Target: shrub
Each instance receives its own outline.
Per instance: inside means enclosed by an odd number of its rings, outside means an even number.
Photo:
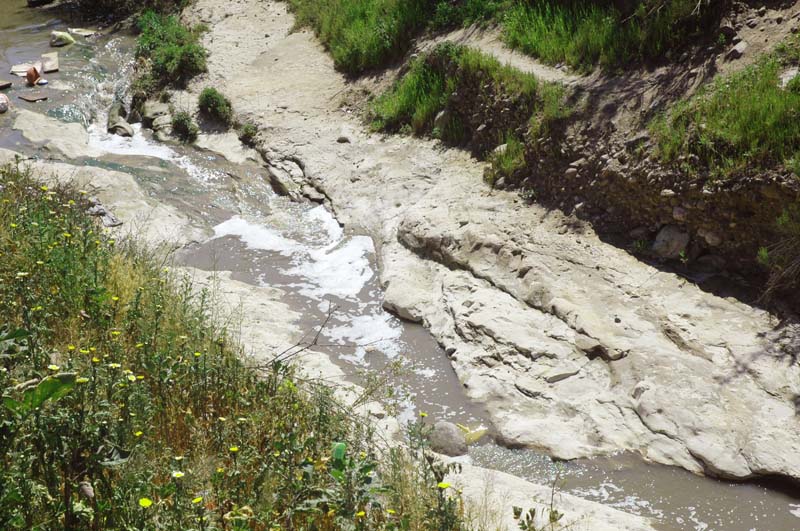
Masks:
[[[172,126],[173,134],[185,143],[190,143],[195,141],[199,133],[199,128],[188,112],[181,111],[174,114],[172,120]]]
[[[440,483],[449,468],[438,464],[427,447],[423,422],[411,423],[408,444],[379,453],[371,425],[335,398],[332,388],[295,377],[290,350],[282,354],[261,353],[258,361],[244,357],[235,340],[207,316],[216,305],[213,293],[193,287],[189,279],[164,268],[164,259],[129,240],[118,242],[84,212],[89,206],[88,196],[66,188],[51,190],[15,167],[0,168],[0,377],[0,527],[4,529],[88,529],[164,531],[182,529],[328,529],[448,531],[462,529],[459,498]]]
[[[147,73],[152,79],[152,85],[160,87],[173,86],[182,87],[191,78],[206,71],[206,51],[199,42],[199,30],[192,30],[182,25],[176,16],[168,15],[161,15],[153,11],[147,11],[139,18],[138,25],[141,33],[138,39],[136,53],[137,57],[147,59],[150,65]]]
[[[239,131],[239,140],[244,144],[250,147],[255,147],[257,139],[258,132],[258,128],[254,124],[250,123],[246,123],[242,125]]]
[[[214,88],[209,87],[204,89],[199,96],[199,108],[201,115],[225,125],[229,126],[233,119],[233,110],[230,100]]]

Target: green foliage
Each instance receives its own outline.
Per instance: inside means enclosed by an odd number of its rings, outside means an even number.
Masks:
[[[434,117],[445,106],[447,99],[445,92],[447,84],[445,74],[433,68],[425,58],[419,58],[412,63],[410,71],[397,83],[395,87],[378,98],[372,107],[373,121],[373,127],[377,130],[391,130],[396,129],[405,124],[410,124],[412,131],[420,136],[432,126]]]
[[[442,29],[475,23],[496,22],[503,26],[504,36],[509,45],[550,63],[565,63],[580,69],[587,69],[597,64],[615,66],[634,60],[659,58],[666,52],[686,42],[710,24],[710,14],[717,12],[722,0],[709,0],[699,4],[693,0],[642,0],[630,3],[622,11],[617,6],[621,3],[547,0],[532,2],[524,0],[289,0],[298,18],[298,24],[311,26],[330,51],[338,68],[352,75],[381,66],[400,57],[408,50],[413,39],[426,28]]]
[[[500,96],[531,103],[530,125],[537,134],[545,131],[553,121],[564,117],[569,113],[564,104],[564,88],[559,85],[540,82],[536,77],[503,64],[493,57],[471,48],[449,44],[443,44],[436,47],[429,55],[419,58],[413,62],[408,73],[397,82],[394,87],[376,99],[371,110],[373,128],[377,130],[398,131],[408,126],[414,134],[420,135],[430,132],[444,140],[460,144],[472,135],[459,120],[456,112],[450,112],[449,106],[454,93],[463,97],[466,90],[480,83],[484,92],[488,81],[490,88]],[[443,123],[434,124],[435,117],[444,110]]]
[[[138,39],[136,52],[137,58],[145,58],[149,64],[146,73],[149,78],[145,84],[161,88],[168,86],[182,87],[191,78],[206,71],[206,51],[199,42],[200,29],[191,29],[184,26],[176,16],[159,14],[154,11],[147,11],[138,19],[138,26],[141,33]]]
[[[504,10],[513,2],[509,0],[436,0],[433,12],[432,23],[433,27],[443,29],[456,26],[487,22],[497,18],[501,18]]]
[[[183,142],[188,143],[194,142],[196,140],[199,133],[199,128],[189,113],[185,111],[181,111],[174,114],[172,120],[172,126],[173,134]]]
[[[230,100],[214,88],[208,87],[203,90],[199,97],[199,109],[201,114],[224,125],[229,126],[233,120],[233,110]]]
[[[93,529],[127,531],[291,529],[417,531],[460,530],[460,502],[456,496],[441,497],[442,466],[409,448],[393,448],[390,458],[377,454],[370,424],[338,402],[329,386],[295,379],[290,354],[260,353],[260,362],[246,358],[225,331],[207,318],[215,303],[213,294],[193,286],[188,278],[165,269],[163,260],[130,241],[121,244],[84,212],[89,206],[87,194],[65,189],[49,190],[15,167],[0,168],[0,314],[4,320],[0,340],[0,530]]]
[[[383,65],[402,56],[409,48],[412,35],[425,24],[427,17],[427,0],[288,0],[294,11],[299,25],[309,25],[314,29],[318,37],[329,50],[337,68],[353,75]]]
[[[800,149],[800,93],[781,88],[779,77],[783,66],[776,57],[768,57],[757,64],[729,76],[718,79],[691,99],[680,102],[665,115],[654,121],[651,128],[657,141],[660,156],[667,161],[672,161],[685,154],[693,154],[698,157],[701,165],[720,177],[726,177],[739,172],[757,171],[793,160]]]
[[[560,2],[550,0],[536,3],[516,2],[508,11],[503,19],[504,33],[507,44],[551,64],[564,63],[579,69],[587,69],[596,64],[614,66],[634,60],[659,57],[669,49],[684,42],[700,22],[701,18],[695,10],[698,2],[683,0],[671,0],[657,4],[649,0],[636,3],[633,12],[620,12],[612,4],[579,2]]]
[[[258,130],[257,126],[251,123],[244,123],[240,128],[238,132],[238,137],[241,142],[247,146],[251,147],[255,147],[257,142]]]

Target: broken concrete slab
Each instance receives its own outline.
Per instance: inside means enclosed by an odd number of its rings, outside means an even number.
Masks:
[[[49,97],[41,93],[32,93],[28,94],[25,94],[17,96],[24,101],[31,103],[34,103],[47,100]]]
[[[51,52],[53,53],[42,54],[41,58],[42,60],[42,72],[46,74],[60,71],[59,70],[59,56],[58,52]]]
[[[11,88],[13,84],[11,81],[1,80],[0,81],[0,90],[5,90]]]
[[[17,76],[21,77],[25,77],[28,71],[31,67],[36,66],[32,63],[20,63],[22,64],[13,65],[11,68],[10,73]]]

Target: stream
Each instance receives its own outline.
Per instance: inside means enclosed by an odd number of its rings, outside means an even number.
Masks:
[[[51,158],[54,154],[13,129],[15,109],[27,109],[64,122],[81,122],[89,131],[89,145],[103,154],[98,157],[69,160],[71,164],[97,166],[131,174],[154,199],[177,207],[207,232],[208,238],[175,252],[177,263],[209,271],[231,271],[236,281],[279,288],[288,294],[285,303],[304,316],[298,327],[312,331],[330,315],[330,320],[321,333],[319,350],[329,355],[355,383],[362,381],[364,373],[381,373],[390,363],[403,368],[395,378],[400,407],[399,420],[408,420],[424,410],[433,419],[445,419],[472,427],[492,428],[483,407],[468,400],[445,354],[423,326],[407,323],[384,311],[373,239],[342,227],[325,206],[309,202],[294,202],[273,192],[264,168],[255,159],[235,164],[212,152],[193,147],[158,143],[136,125],[133,139],[112,136],[105,132],[106,111],[116,98],[124,97],[133,62],[133,37],[121,33],[78,39],[76,45],[59,49],[61,72],[45,76],[51,84],[41,90],[49,100],[31,105],[16,97],[28,90],[20,79],[8,74],[13,64],[32,61],[51,50],[48,45],[50,31],[69,28],[68,15],[54,10],[27,9],[25,0],[4,0],[6,16],[0,22],[0,77],[15,81],[12,88],[4,92],[12,101],[12,111],[0,117],[0,146],[32,157]],[[793,487],[770,482],[737,484],[695,476],[680,469],[648,464],[633,455],[622,455],[560,463],[561,490],[635,514],[651,517],[665,530],[774,531],[800,529],[800,499]],[[507,472],[540,484],[550,485],[556,478],[557,467],[549,457],[533,451],[502,448],[487,438],[470,449],[469,459],[474,464]]]

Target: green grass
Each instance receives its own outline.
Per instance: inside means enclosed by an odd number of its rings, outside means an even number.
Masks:
[[[525,146],[518,138],[511,133],[508,133],[505,138],[504,149],[498,152],[494,152],[490,155],[489,160],[491,166],[486,175],[486,181],[493,186],[502,178],[506,178],[512,176],[517,171],[525,166]]]
[[[230,100],[214,88],[208,87],[202,91],[198,100],[200,114],[227,126],[231,125],[233,118],[233,109]]]
[[[371,110],[373,128],[377,130],[394,131],[406,129],[418,135],[434,132],[441,139],[461,144],[472,135],[472,131],[465,130],[464,119],[459,119],[460,104],[451,102],[454,92],[461,98],[472,98],[492,104],[499,98],[509,98],[519,103],[519,108],[527,109],[529,114],[522,119],[528,121],[537,133],[547,129],[553,120],[563,118],[567,113],[564,103],[564,91],[561,85],[541,82],[534,76],[502,64],[494,58],[471,48],[443,43],[426,56],[419,58],[412,64],[408,73],[391,89],[376,99]],[[440,130],[434,131],[434,120],[438,113],[449,108],[450,120]],[[502,140],[507,131],[498,131],[498,140]]]
[[[426,0],[288,0],[296,15],[298,24],[312,26],[321,41],[329,50],[338,69],[353,74],[381,66],[402,56],[409,48],[412,36],[424,25],[427,18]]]
[[[792,90],[781,88],[779,76],[784,66],[778,57],[767,57],[755,65],[735,74],[717,79],[693,98],[680,102],[665,115],[654,121],[651,128],[657,142],[659,155],[664,161],[674,161],[683,155],[692,154],[698,156],[700,168],[706,168],[715,176],[726,178],[739,174],[756,172],[784,164],[792,167],[800,154],[800,94]]]
[[[334,398],[331,387],[298,378],[286,354],[259,352],[260,361],[245,358],[225,329],[207,317],[215,304],[213,294],[193,287],[188,279],[165,268],[163,259],[130,241],[118,242],[87,214],[87,193],[64,188],[48,189],[16,167],[0,168],[0,396],[0,530],[99,529],[116,531],[227,530],[461,530],[460,503],[455,493],[439,485],[448,469],[436,463],[425,445],[427,430],[420,421],[409,429],[409,445],[379,453],[370,425]]]
[[[206,51],[199,42],[200,29],[185,27],[176,16],[159,14],[151,10],[144,13],[137,21],[140,34],[137,42],[136,57],[147,61],[147,67],[139,70],[138,75],[142,78],[139,85],[151,92],[168,86],[183,87],[189,79],[206,71]]]
[[[650,13],[656,2],[649,1],[639,2],[633,12],[620,12],[610,4],[581,2],[556,2],[548,0],[534,3],[516,2],[507,10],[502,18],[504,36],[508,45],[551,64],[564,63],[578,69],[586,70],[596,65],[616,66],[637,60],[659,58],[670,49],[685,42],[702,18],[692,13],[697,3],[684,0],[672,0],[659,5],[659,9]]]
[[[647,0],[634,2],[622,12],[611,2],[601,2],[541,0],[535,2],[522,0],[288,0],[298,17],[298,24],[312,27],[333,56],[337,68],[352,75],[385,65],[402,56],[409,48],[414,38],[427,28],[442,30],[475,23],[483,24],[495,22],[502,26],[507,44],[551,64],[564,63],[581,70],[587,70],[597,65],[616,67],[632,61],[662,58],[665,53],[697,37],[709,24],[722,2],[718,0],[699,6],[694,0]]]

